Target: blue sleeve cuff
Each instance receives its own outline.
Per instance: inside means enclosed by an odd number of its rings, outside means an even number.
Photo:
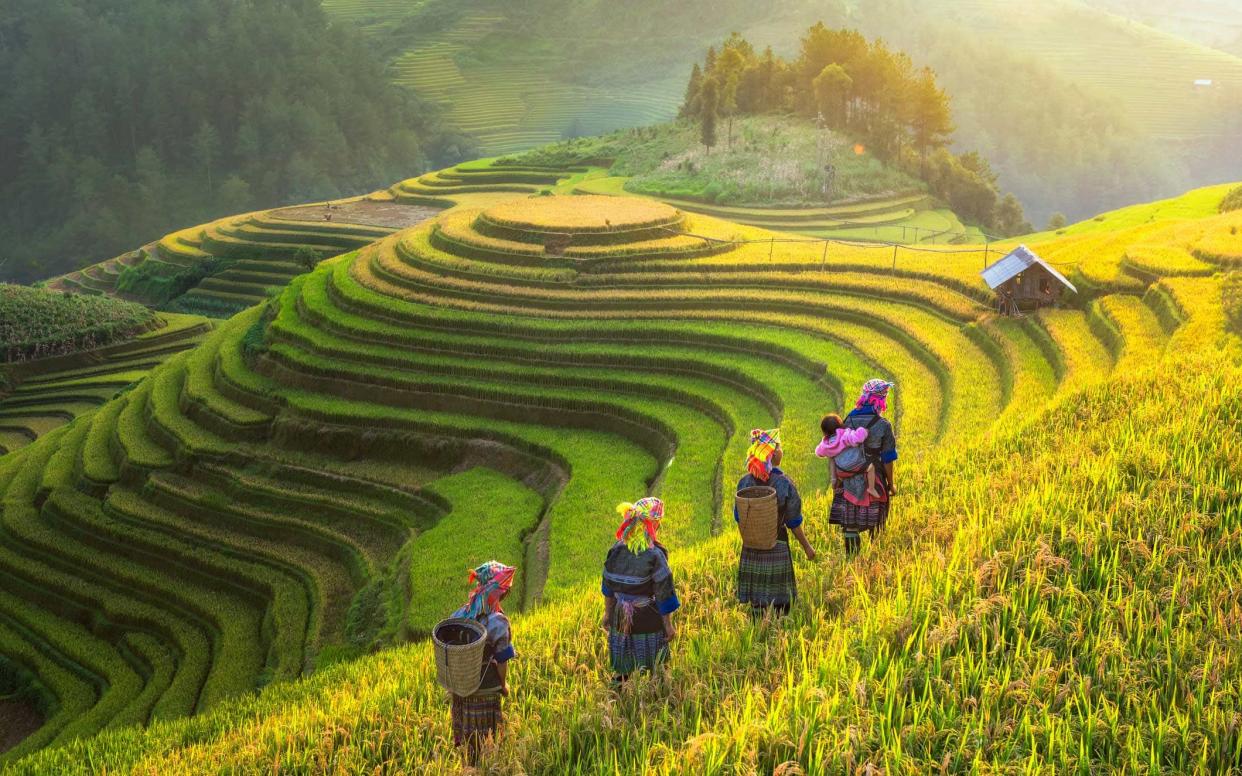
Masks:
[[[791,529],[799,527],[803,524],[804,519],[802,515],[800,514],[792,519],[788,520],[785,524],[787,528]]]
[[[601,584],[601,592],[603,596],[608,597],[614,597],[614,594],[604,581]]]
[[[659,602],[657,606],[659,612],[662,616],[666,616],[677,610],[680,606],[680,603],[675,593],[669,598]]]
[[[881,461],[885,463],[890,463],[896,461],[898,458],[898,454],[895,449],[890,451],[886,451],[881,454]]]
[[[511,644],[504,649],[498,652],[493,656],[495,661],[498,663],[504,663],[514,658],[515,656],[515,650]]]
[[[733,509],[733,515],[735,522],[739,522],[740,520],[738,511],[737,506],[735,501]]]

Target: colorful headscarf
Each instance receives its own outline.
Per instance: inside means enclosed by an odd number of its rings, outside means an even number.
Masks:
[[[464,615],[471,618],[477,618],[483,615],[501,611],[501,599],[510,590],[516,569],[493,560],[484,563],[470,572],[469,581],[477,586],[471,591]]]
[[[887,410],[887,396],[889,391],[896,384],[877,378],[868,381],[864,384],[860,397],[855,407],[861,408],[869,406],[875,409],[875,411],[882,414]]]
[[[755,478],[764,481],[768,481],[771,470],[771,458],[781,443],[779,429],[766,430],[754,429],[751,433],[751,444],[747,453],[747,469]]]
[[[625,543],[632,553],[639,554],[644,552],[655,542],[660,520],[664,513],[663,501],[655,497],[645,497],[634,503],[622,503],[617,506],[617,512],[622,515],[623,521],[616,531],[616,539]]]

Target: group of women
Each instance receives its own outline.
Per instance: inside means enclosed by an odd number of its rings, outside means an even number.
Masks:
[[[617,507],[622,519],[604,562],[601,589],[605,604],[602,626],[607,633],[613,684],[622,685],[635,671],[656,669],[667,657],[676,633],[672,615],[680,607],[666,550],[657,537],[665,507],[659,498],[649,497]],[[775,490],[778,510],[777,542],[769,551],[742,547],[737,574],[737,600],[756,616],[787,613],[798,595],[788,536],[793,535],[810,561],[818,557],[803,531],[802,501],[795,484],[780,468],[783,456],[779,429],[752,431],[744,475],[736,488],[767,486]],[[470,578],[474,585],[467,603],[452,616],[472,618],[484,626],[488,640],[480,689],[470,697],[453,696],[451,717],[455,744],[466,749],[468,759],[477,759],[482,743],[497,732],[502,722],[501,698],[507,695],[506,665],[515,656],[508,619],[502,609],[502,602],[511,587],[515,569],[492,560],[471,571]],[[861,504],[843,497],[841,480],[834,469],[830,523],[841,527],[847,558],[859,552],[862,533],[881,530],[886,522],[891,497],[896,494],[892,467],[898,456],[892,423],[883,417],[892,383],[877,379],[866,382],[853,410],[840,423],[847,428],[868,430],[862,445],[874,472],[877,495]]]

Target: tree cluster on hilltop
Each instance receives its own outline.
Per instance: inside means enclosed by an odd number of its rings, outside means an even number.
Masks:
[[[8,259],[0,273],[11,280],[32,281],[113,256],[174,229],[253,208],[360,193],[470,153],[406,92],[388,83],[381,63],[354,30],[329,24],[317,0],[10,0],[0,25],[0,189],[0,258]]]
[[[770,47],[760,54],[741,34],[734,33],[718,48],[710,48],[702,65],[693,66],[680,116],[699,120],[706,146],[732,142],[732,123],[735,116],[785,112],[819,119],[825,126],[857,138],[872,154],[925,180],[933,193],[947,201],[960,216],[1006,236],[1032,231],[1015,196],[999,194],[996,175],[979,153],[953,154],[949,149],[954,131],[948,98],[930,67],[916,68],[907,54],[890,49],[882,40],[870,41],[856,31],[830,29],[821,22],[810,28],[802,38],[796,59],[779,58]]]

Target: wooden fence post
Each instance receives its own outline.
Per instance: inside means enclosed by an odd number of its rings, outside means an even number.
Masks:
[[[828,252],[829,240],[824,240],[823,254],[821,260],[821,273],[825,270],[827,254]]]
[[[774,250],[775,238],[773,237],[770,242],[770,249],[769,260],[771,264],[774,259]]]
[[[892,272],[895,273],[897,262],[898,250],[898,246],[895,244],[893,247],[893,253]]]

